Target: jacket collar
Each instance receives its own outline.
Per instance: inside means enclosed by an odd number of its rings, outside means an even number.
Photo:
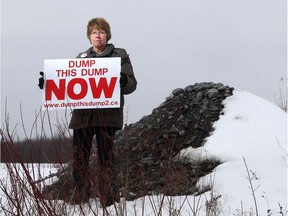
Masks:
[[[111,52],[112,54],[113,48],[114,50],[114,45],[112,44],[107,44],[104,50],[100,54],[96,54],[93,48],[94,47],[91,47],[85,52],[89,55],[86,57],[90,58],[88,57],[103,57],[108,56]]]

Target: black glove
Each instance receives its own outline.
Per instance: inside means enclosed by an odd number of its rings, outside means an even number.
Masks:
[[[41,77],[39,78],[38,87],[41,89],[43,89],[44,83],[44,76],[43,78],[44,73],[41,71],[40,73]]]
[[[121,75],[120,80],[120,87],[124,87],[128,81],[127,75],[125,75],[125,74],[121,72],[120,75]]]

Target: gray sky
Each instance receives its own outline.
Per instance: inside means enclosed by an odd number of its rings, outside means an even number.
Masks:
[[[125,108],[128,114],[124,121],[132,123],[151,113],[152,109],[162,103],[172,90],[179,87],[183,88],[197,82],[219,82],[238,89],[243,89],[273,102],[277,103],[280,97],[280,93],[285,94],[287,61],[286,50],[287,33],[286,0],[157,0],[136,1],[132,0],[87,0],[83,1],[73,0],[63,0],[59,1],[47,0],[1,0],[1,121],[3,126],[6,106],[9,114],[10,128],[14,128],[18,123],[17,132],[22,137],[23,131],[21,124],[20,103],[22,108],[22,115],[26,129],[29,134],[36,114],[40,110],[43,92],[37,86],[40,70],[43,70],[44,59],[60,59],[73,58],[80,52],[90,47],[89,41],[86,37],[86,25],[91,18],[98,17],[103,17],[110,23],[112,30],[112,38],[110,42],[117,47],[125,48],[130,55],[138,85],[137,91],[126,97]],[[280,81],[281,91],[277,88]],[[65,114],[59,112],[60,118]],[[57,120],[51,118],[52,124]]]

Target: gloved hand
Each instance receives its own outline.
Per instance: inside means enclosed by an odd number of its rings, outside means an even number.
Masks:
[[[40,74],[41,76],[39,79],[38,83],[38,87],[41,89],[43,89],[44,85],[44,76],[43,78],[44,74],[41,70]]]
[[[121,72],[120,75],[121,75],[120,80],[120,87],[124,87],[128,81],[127,75],[125,75],[125,74]]]

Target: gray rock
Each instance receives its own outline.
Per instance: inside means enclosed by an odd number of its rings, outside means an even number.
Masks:
[[[184,89],[180,88],[178,88],[174,90],[173,89],[172,94],[176,96],[179,95],[184,92]]]

